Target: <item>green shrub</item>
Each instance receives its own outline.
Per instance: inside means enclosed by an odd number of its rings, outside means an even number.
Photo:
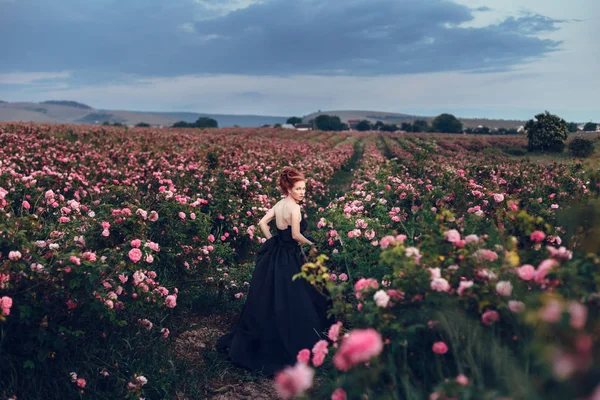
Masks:
[[[569,150],[571,154],[575,157],[584,158],[589,157],[594,151],[594,143],[589,139],[579,137],[572,140],[569,144]]]

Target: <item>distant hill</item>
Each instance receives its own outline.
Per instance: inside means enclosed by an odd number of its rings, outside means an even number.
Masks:
[[[74,101],[60,100],[47,100],[49,101],[44,101],[39,104],[49,104],[60,105],[79,108],[86,109],[93,109],[93,108],[85,104]]]
[[[6,101],[0,100],[0,104],[3,103],[8,103]]]
[[[194,122],[201,117],[210,117],[216,119],[221,127],[259,127],[265,125],[285,124],[287,117],[277,116],[247,115],[216,114],[188,112],[160,112],[95,109],[87,105],[75,101],[61,100],[50,100],[39,103],[29,102],[10,102],[0,101],[0,121],[24,121],[28,122],[90,124],[99,125],[105,122],[112,123],[116,122],[132,126],[142,122],[155,126],[163,126],[168,127],[179,121]],[[378,121],[397,124],[418,119],[430,121],[434,118],[430,116],[419,116],[410,114],[357,110],[338,110],[336,111],[321,111],[304,116],[302,121],[307,122],[321,114],[336,115],[343,121],[364,119],[374,122]],[[526,123],[524,121],[460,118],[465,127],[475,127],[482,125],[492,128],[516,128]]]

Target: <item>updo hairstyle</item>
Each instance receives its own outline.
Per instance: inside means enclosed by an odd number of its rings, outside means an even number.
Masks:
[[[279,186],[284,195],[288,195],[291,190],[297,181],[304,181],[305,179],[304,175],[292,167],[285,167],[281,173],[279,179]]]

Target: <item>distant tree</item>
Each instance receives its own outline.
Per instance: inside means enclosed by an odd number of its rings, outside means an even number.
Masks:
[[[104,121],[102,124],[102,126],[109,126],[111,125],[109,121]]]
[[[147,123],[143,122],[141,122],[135,125],[137,127],[150,127],[151,125]]]
[[[315,126],[318,130],[329,131],[340,131],[344,130],[344,126],[338,116],[332,116],[323,114],[316,117],[314,121]]]
[[[568,129],[569,133],[574,133],[578,131],[578,124],[574,122],[570,122],[568,125]]]
[[[302,118],[296,117],[291,117],[287,119],[286,124],[289,124],[294,125],[300,123],[302,123]]]
[[[190,128],[194,127],[194,124],[183,121],[178,121],[171,126],[174,128]]]
[[[395,124],[385,124],[381,126],[380,130],[383,131],[390,132],[394,132],[399,130],[399,127]]]
[[[112,125],[112,126],[117,127],[121,127],[125,126],[125,125],[119,122],[114,122]]]
[[[194,125],[198,128],[218,128],[218,123],[215,119],[208,117],[202,117],[198,118]]]
[[[362,120],[357,124],[356,129],[359,131],[367,131],[371,130],[371,123],[367,120]]]
[[[489,134],[490,132],[490,128],[485,126],[480,127],[482,128],[479,127],[475,129],[474,133],[481,134]]]
[[[268,124],[264,124],[263,126],[262,124],[262,128],[267,128],[272,126]]]
[[[592,122],[589,122],[584,125],[584,131],[589,132],[593,132],[597,130],[597,124]]]
[[[555,115],[545,111],[545,113],[541,113],[535,116],[536,121],[532,119],[527,122],[524,128],[528,136],[528,151],[532,152],[537,151],[543,151],[562,152],[565,146],[564,142],[568,136],[568,125],[566,121]]]
[[[378,120],[373,126],[373,129],[380,130],[385,124],[381,121]]]
[[[413,124],[406,122],[402,122],[401,125],[400,129],[403,131],[409,132],[413,132]]]
[[[412,125],[413,125],[413,129],[412,132],[430,132],[431,128],[427,122],[428,121],[422,120],[415,120]]]
[[[455,117],[455,116],[451,114],[444,113],[434,118],[432,123],[432,127],[435,132],[448,133],[461,133],[463,128],[462,122]]]
[[[282,128],[282,124],[278,123],[274,125],[274,128]]]

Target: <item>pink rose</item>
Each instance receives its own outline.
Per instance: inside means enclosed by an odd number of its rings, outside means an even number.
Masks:
[[[502,194],[494,194],[493,196],[494,200],[496,203],[500,203],[500,202],[504,201],[504,195]]]
[[[308,361],[309,363],[311,353],[309,349],[301,349],[297,355],[297,360],[299,363],[308,364]]]
[[[359,329],[354,330],[343,340],[339,349],[336,353],[333,359],[334,364],[340,371],[347,371],[357,364],[369,361],[373,357],[379,355],[383,349],[383,343],[381,335],[375,329],[370,328],[365,330]]]
[[[541,231],[533,231],[530,236],[530,240],[533,242],[538,243],[542,242],[546,237],[545,233]]]
[[[286,368],[275,375],[275,385],[278,395],[284,399],[289,399],[293,397],[302,395],[304,391],[305,391],[311,387],[313,383],[314,374],[314,370],[303,363],[297,363],[295,366]]]
[[[536,273],[535,269],[532,265],[526,264],[517,269],[517,272],[520,278],[526,281],[528,281],[534,278]]]
[[[499,321],[499,315],[497,311],[491,310],[489,310],[484,313],[483,314],[481,318],[483,323],[488,326],[495,322]]]
[[[462,296],[465,290],[473,286],[474,282],[472,281],[461,281],[457,290],[457,292],[459,296]]]
[[[457,384],[458,383],[462,386],[467,386],[469,382],[468,378],[463,374],[461,374],[456,377]]]
[[[515,313],[519,313],[525,310],[525,305],[523,302],[519,301],[512,300],[508,302],[509,309],[513,312]]]
[[[538,267],[536,271],[535,278],[535,282],[539,284],[543,282],[546,276],[550,271],[552,268],[558,264],[556,260],[552,259],[547,259],[543,261],[542,261]]]
[[[130,242],[130,245],[135,248],[139,248],[141,244],[141,240],[137,239],[135,239]]]
[[[165,303],[168,308],[175,308],[176,306],[176,299],[177,299],[175,295],[170,295],[165,298]]]
[[[432,290],[440,292],[448,292],[450,288],[450,286],[447,280],[443,278],[436,278],[431,281],[430,286]]]
[[[575,301],[571,301],[568,305],[568,310],[570,314],[570,324],[573,328],[578,329],[582,329],[585,325],[587,318],[587,308],[583,305]]]
[[[328,333],[328,337],[331,341],[336,342],[338,339],[340,331],[342,326],[342,322],[338,320],[338,322],[332,325],[329,329]]]
[[[462,239],[461,238],[460,234],[457,230],[453,229],[448,231],[447,231],[444,233],[445,237],[448,242],[453,243],[457,242]]]
[[[512,293],[513,287],[510,281],[501,281],[496,284],[496,292],[502,296],[509,297]]]
[[[437,341],[439,342],[435,342],[432,347],[432,351],[437,354],[442,355],[448,352],[448,346],[442,341]]]
[[[128,254],[131,261],[135,263],[136,263],[141,260],[142,256],[142,252],[138,249],[136,248],[134,248],[130,250]]]
[[[340,277],[338,277],[340,281],[345,282],[349,279],[348,278],[347,274],[343,273],[338,276]]]
[[[345,391],[341,388],[338,388],[333,392],[331,396],[331,400],[346,400],[346,395]]]

